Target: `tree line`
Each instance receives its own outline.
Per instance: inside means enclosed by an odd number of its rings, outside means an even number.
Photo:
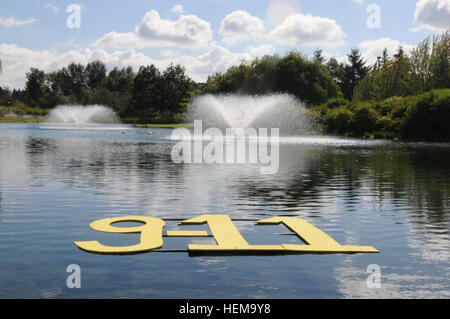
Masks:
[[[24,98],[24,102],[31,107],[49,109],[62,104],[75,104],[79,105],[100,104],[107,105],[122,117],[150,120],[156,117],[170,117],[183,112],[182,102],[189,97],[189,92],[195,89],[196,83],[187,76],[183,67],[179,65],[170,65],[162,73],[153,65],[140,67],[136,74],[131,67],[119,69],[115,68],[108,72],[105,64],[100,61],[93,61],[85,66],[81,64],[72,63],[62,69],[49,73],[33,68],[27,74]]]
[[[102,104],[111,107],[123,118],[130,121],[151,122],[171,122],[182,121],[190,99],[195,95],[207,93],[218,94],[251,94],[288,93],[295,96],[306,105],[327,133],[359,135],[378,130],[398,134],[398,127],[403,127],[398,119],[404,119],[412,107],[408,106],[399,112],[399,98],[405,98],[437,90],[445,90],[437,94],[445,96],[450,88],[450,37],[448,31],[424,40],[410,54],[400,48],[390,57],[386,49],[373,65],[369,65],[358,49],[352,49],[347,56],[347,61],[339,63],[335,58],[325,59],[321,50],[316,50],[311,59],[296,50],[284,55],[268,55],[233,66],[224,72],[210,75],[205,83],[197,83],[190,78],[182,66],[172,64],[162,71],[153,65],[143,66],[135,73],[131,67],[107,71],[106,65],[98,60],[85,65],[72,63],[62,69],[47,73],[34,67],[26,74],[26,84],[24,90],[0,89],[0,105],[5,105],[6,100],[27,105],[31,110],[50,109],[60,104]],[[398,102],[381,106],[380,102],[391,98]],[[376,117],[375,125],[362,125],[373,122]],[[361,109],[367,113],[363,117]],[[386,105],[391,105],[393,109],[389,109]],[[449,102],[444,98],[444,104]]]
[[[373,65],[367,67],[363,64],[355,69],[362,71],[359,81],[355,83],[353,90],[348,90],[346,95],[345,79],[348,68],[356,64],[341,65],[331,60],[326,64],[334,67],[330,70],[341,87],[343,98],[334,98],[312,108],[311,113],[321,122],[326,133],[333,133],[357,136],[412,138],[450,140],[450,78],[450,40],[449,31],[423,41],[408,54],[400,47],[393,56],[389,56],[386,49]],[[349,56],[350,62],[353,57]]]

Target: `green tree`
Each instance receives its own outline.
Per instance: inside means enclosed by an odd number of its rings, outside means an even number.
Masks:
[[[87,65],[85,69],[87,78],[87,84],[90,90],[95,89],[96,89],[102,86],[104,79],[105,81],[106,75],[106,67],[104,63],[100,61],[93,61]]]
[[[367,73],[369,69],[366,65],[366,61],[362,57],[360,51],[357,49],[352,49],[350,54],[347,55],[349,64],[345,65],[344,68],[343,78],[341,82],[341,89],[343,94],[346,99],[352,99],[354,91],[360,80],[364,78]]]
[[[276,86],[278,81],[278,77],[277,66],[280,60],[280,57],[276,55],[271,56],[267,55],[263,57],[253,60],[249,66],[244,70],[246,77],[243,87],[243,92],[249,94],[265,94],[277,91],[276,90]]]
[[[68,66],[49,75],[49,83],[54,93],[63,95],[68,103],[77,104],[86,104],[88,98],[87,93],[88,88],[85,67],[81,64],[72,63],[68,65]]]
[[[210,75],[209,74],[206,82],[204,85],[203,84],[201,89],[203,93],[219,93],[220,91],[220,87],[222,80],[223,75],[219,72],[215,72],[217,73]]]
[[[412,75],[412,65],[408,56],[404,52],[403,48],[399,47],[398,51],[394,56],[391,67],[392,71],[391,86],[390,92],[382,98],[388,98],[392,96],[405,96],[412,95],[417,93]]]
[[[75,101],[71,100],[67,97],[70,93],[69,81],[67,80],[63,71],[60,70],[46,74],[46,81],[50,91],[46,97],[45,101],[46,108],[52,108],[60,104],[64,104],[75,103]],[[67,96],[64,94],[67,93]]]
[[[163,88],[162,95],[163,99],[161,105],[160,112],[166,115],[172,115],[186,110],[182,106],[183,101],[187,98],[189,98],[188,92],[193,89],[193,84],[189,77],[185,73],[185,69],[180,65],[174,65],[172,64],[163,72],[162,77]]]
[[[407,96],[420,92],[420,88],[417,87],[417,82],[413,76],[413,68],[410,60],[401,47],[400,47],[397,52],[392,58],[388,58],[384,63],[374,66],[360,82],[356,88],[354,94],[354,98],[358,100],[381,100],[396,96]]]
[[[391,58],[387,57],[386,51],[376,64],[360,82],[355,91],[354,98],[361,100],[381,100],[396,96],[403,96],[414,95],[434,89],[446,88],[450,88],[450,38],[448,31],[440,35],[433,37],[432,44],[428,38],[421,42],[417,47],[413,49],[409,55],[400,47],[396,54]]]
[[[39,107],[41,100],[48,91],[48,88],[46,84],[46,79],[45,72],[35,68],[31,68],[30,71],[26,75],[26,83],[25,87],[26,95],[26,100],[29,105],[33,107]]]
[[[388,62],[389,58],[389,57],[387,49],[386,47],[383,51],[382,55],[377,57],[377,61],[375,63],[372,67],[372,70],[375,71],[379,70]],[[369,67],[368,73],[369,72],[371,71]]]
[[[433,39],[432,51],[430,58],[430,70],[432,75],[430,80],[431,84],[431,88],[435,89],[446,88],[450,88],[450,31],[446,31],[446,32],[440,35],[436,35]]]
[[[87,65],[86,70],[89,86],[94,88],[89,90],[89,104],[102,104],[110,107],[117,113],[122,116],[128,116],[127,112],[132,112],[132,104],[134,81],[135,76],[132,68],[130,67],[120,69],[116,67],[106,75],[106,67],[101,63],[95,61],[92,63]]]
[[[292,94],[310,106],[320,104],[331,98],[340,97],[341,93],[339,88],[336,84],[326,66],[309,60],[297,52],[292,52],[281,58],[277,55],[271,56],[265,56],[261,59],[257,58],[250,62],[244,62],[237,66],[230,67],[224,74],[217,73],[209,77],[203,88],[203,92],[208,93],[231,93],[254,94],[263,94],[279,92]]]
[[[300,54],[296,52],[291,52],[280,60],[277,67],[278,74],[277,91],[292,94],[310,106],[320,104],[331,98],[339,97],[341,93],[339,88],[333,80],[329,72],[325,66],[317,63],[310,62]]]
[[[163,103],[163,98],[161,95],[164,89],[161,73],[153,64],[149,66],[141,66],[134,80],[133,97],[133,108],[130,112],[134,115],[143,117],[145,119],[149,119],[154,116],[157,115],[160,107]]]
[[[381,58],[381,63],[384,65],[389,59],[388,51],[386,47],[383,51]]]
[[[338,84],[341,89],[343,84],[345,77],[344,63],[339,63],[338,62],[335,58],[331,58],[327,63],[326,66],[332,77],[334,81]]]
[[[318,62],[320,64],[324,64],[325,62],[325,57],[323,55],[323,50],[319,49],[317,49],[313,54],[313,60],[314,62]]]
[[[246,63],[241,63],[240,65],[231,67],[220,77],[219,88],[219,93],[238,93],[242,91],[246,82],[247,76],[250,70],[250,66]]]
[[[124,93],[133,91],[134,77],[134,73],[131,67],[119,69],[117,67],[110,71],[105,81],[105,87],[109,90],[115,92],[119,92]]]

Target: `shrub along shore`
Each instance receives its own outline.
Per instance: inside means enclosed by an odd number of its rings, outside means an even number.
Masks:
[[[341,98],[333,99],[319,106],[314,107],[309,110],[310,115],[317,119],[326,133],[357,137],[390,139],[439,140],[450,141],[450,89],[438,89],[417,95],[402,97],[393,97],[380,101],[351,101]]]

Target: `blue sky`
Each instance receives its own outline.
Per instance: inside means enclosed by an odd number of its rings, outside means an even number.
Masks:
[[[351,48],[359,48],[370,62],[387,46],[392,54],[400,44],[408,50],[425,38],[450,27],[450,0],[264,0],[185,0],[147,1],[141,0],[100,0],[79,2],[61,1],[2,0],[0,6],[0,58],[3,62],[3,73],[0,77],[0,85],[15,88],[24,87],[25,73],[33,66],[50,72],[71,62],[87,63],[95,59],[102,59],[109,68],[130,65],[137,70],[139,65],[153,63],[162,69],[172,62],[183,64],[195,80],[202,81],[211,73],[225,70],[230,66],[261,55],[277,53],[283,54],[291,50],[298,50],[310,56],[315,49],[322,48],[326,57],[334,56],[343,61]],[[71,13],[65,11],[70,4],[81,5],[80,28],[68,28],[66,22]]]

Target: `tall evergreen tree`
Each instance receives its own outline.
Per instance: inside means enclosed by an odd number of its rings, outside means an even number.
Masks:
[[[325,62],[325,57],[323,55],[323,51],[321,49],[317,49],[313,54],[313,60],[314,62],[318,62],[320,64],[324,64]]]
[[[363,79],[365,77],[369,69],[366,65],[366,61],[362,57],[360,51],[357,49],[352,49],[350,54],[347,55],[349,64],[345,65],[344,70],[344,76],[341,87],[343,94],[345,98],[350,100],[353,96],[354,90],[362,78]]]
[[[384,64],[388,62],[389,58],[388,51],[386,47],[383,51],[381,59],[382,64]]]

